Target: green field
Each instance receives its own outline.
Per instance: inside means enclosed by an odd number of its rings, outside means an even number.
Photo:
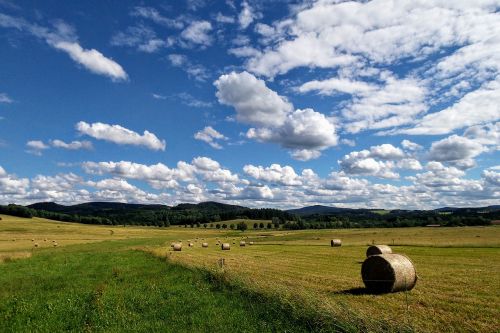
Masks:
[[[325,230],[316,231],[250,230],[243,233],[236,231],[177,227],[165,228],[107,227],[62,223],[40,219],[25,219],[2,216],[0,223],[0,275],[0,313],[1,331],[58,331],[67,329],[79,331],[259,331],[430,331],[497,332],[500,328],[498,312],[500,304],[500,227],[365,229]],[[380,295],[366,294],[360,276],[360,268],[367,246],[373,242],[390,244],[395,252],[407,254],[414,261],[419,277],[415,290],[408,292]],[[222,251],[214,245],[216,239],[227,241],[233,246],[230,251]],[[182,252],[171,252],[170,243],[182,241],[184,246]],[[342,238],[343,247],[331,248],[328,241],[333,238]],[[241,238],[255,242],[253,246],[238,247]],[[220,258],[226,259],[223,269],[217,263]],[[201,248],[201,241],[209,242],[209,248]],[[53,240],[57,241],[58,247],[53,247]],[[190,240],[195,247],[186,246]]]

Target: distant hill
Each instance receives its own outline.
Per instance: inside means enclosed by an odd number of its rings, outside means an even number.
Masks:
[[[354,209],[346,208],[333,207],[329,206],[318,205],[314,205],[312,206],[307,206],[302,208],[296,209],[291,209],[286,211],[289,213],[299,215],[301,216],[317,214],[329,214],[333,213],[350,212],[354,211]]]
[[[170,209],[170,206],[162,205],[133,204],[114,202],[92,202],[73,205],[66,206],[51,202],[42,202],[26,206],[29,208],[40,210],[69,214],[84,215],[93,215],[94,213],[119,211],[122,212],[126,211]]]
[[[490,205],[492,206],[478,207],[444,207],[436,209],[433,211],[444,212],[495,212],[500,211],[500,205]]]

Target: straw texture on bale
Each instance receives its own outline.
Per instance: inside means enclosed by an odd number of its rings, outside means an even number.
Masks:
[[[230,244],[228,243],[223,243],[221,246],[221,250],[230,250]]]
[[[331,247],[337,247],[341,246],[342,242],[340,239],[334,239],[332,240],[331,241]]]
[[[390,254],[392,253],[392,249],[387,245],[373,245],[367,248],[366,255],[368,257],[373,255],[384,254]]]
[[[178,244],[174,244],[173,249],[175,251],[181,251],[182,249],[182,244],[176,243]]]
[[[202,247],[207,248],[208,247],[208,243],[204,242],[203,244],[202,242]]]
[[[381,254],[379,255],[373,255],[369,257],[363,262],[361,271],[363,281],[367,289],[375,293],[386,293],[411,290],[416,285],[417,279],[417,274],[414,266],[411,260],[406,256],[399,254]]]

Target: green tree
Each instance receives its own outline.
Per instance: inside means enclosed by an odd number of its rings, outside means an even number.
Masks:
[[[254,229],[258,229],[259,226],[258,223],[254,223],[253,226]]]
[[[234,224],[230,224],[230,229],[234,230],[235,226]]]
[[[248,227],[246,223],[244,222],[239,222],[237,226],[237,229],[243,231],[247,230]]]
[[[259,227],[261,229],[263,229],[265,226],[263,222],[260,222]]]

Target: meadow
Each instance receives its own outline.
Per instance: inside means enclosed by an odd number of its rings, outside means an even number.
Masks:
[[[0,277],[0,295],[3,300],[0,310],[0,320],[7,323],[7,331],[16,331],[28,323],[40,323],[41,331],[61,329],[57,319],[68,317],[66,327],[113,331],[123,327],[169,331],[203,330],[270,331],[437,331],[494,332],[499,331],[500,285],[500,230],[499,226],[483,227],[365,229],[289,231],[279,230],[255,230],[240,231],[177,227],[163,228],[114,227],[94,226],[1,216],[0,227]],[[416,266],[419,279],[413,291],[381,295],[368,294],[363,287],[360,271],[367,246],[373,243],[391,245],[394,252],[408,255]],[[231,243],[231,251],[222,251],[214,245],[217,239]],[[181,240],[183,244],[182,252],[172,252],[170,244]],[[342,238],[342,247],[332,248],[329,243],[331,238]],[[71,306],[58,305],[57,300],[66,300]],[[238,245],[242,238],[248,243],[244,248]],[[209,248],[201,248],[201,242],[209,242]],[[217,263],[221,258],[225,259],[223,267]],[[58,247],[53,248],[53,240],[57,241]],[[185,319],[171,319],[186,315]],[[190,240],[194,247],[186,246]]]

